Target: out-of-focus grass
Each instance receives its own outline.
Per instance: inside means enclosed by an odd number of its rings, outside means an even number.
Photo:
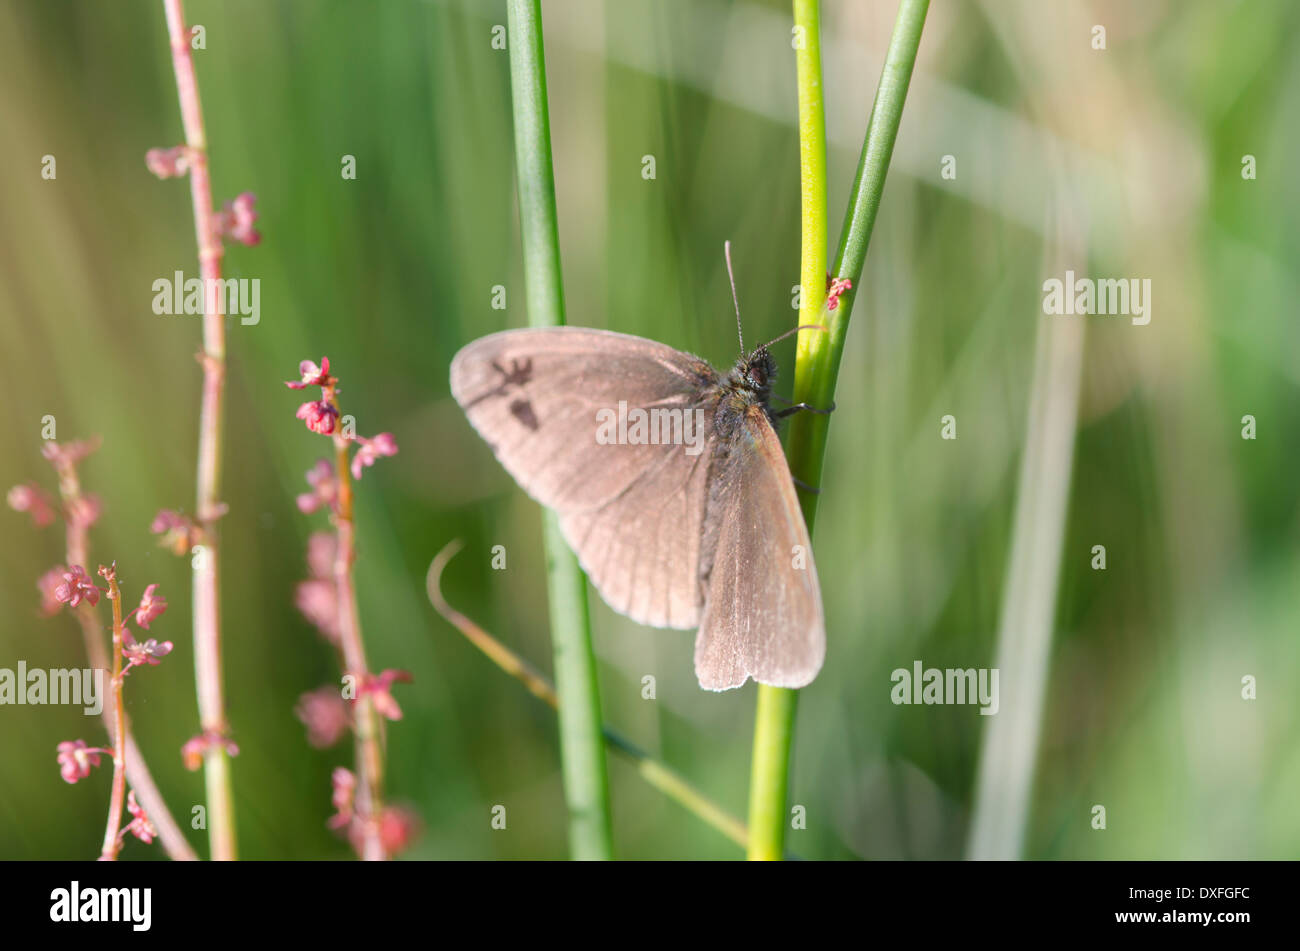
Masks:
[[[890,670],[992,664],[1042,284],[1041,202],[1052,192],[1044,142],[1079,159],[1091,246],[1076,271],[1154,279],[1152,325],[1090,318],[1052,661],[1026,854],[1041,857],[1293,857],[1300,851],[1298,693],[1300,362],[1294,311],[1300,250],[1294,116],[1300,104],[1300,11],[1287,2],[1197,2],[1089,9],[1081,4],[939,5],[932,12],[841,371],[817,545],[831,639],[826,670],[802,695],[791,794],[810,820],[787,844],[804,857],[957,857],[965,840],[982,721],[972,708],[892,706]],[[447,363],[467,339],[525,321],[514,199],[506,53],[490,46],[501,3],[189,2],[188,17],[208,30],[199,62],[217,198],[257,192],[264,244],[227,254],[228,275],[261,279],[261,324],[230,329],[225,602],[230,716],[241,751],[234,778],[244,857],[346,857],[328,829],[330,769],[350,755],[310,750],[291,711],[298,694],[335,676],[333,658],[291,605],[311,521],[292,502],[323,444],[297,421],[282,385],[302,358],[332,357],[361,431],[393,430],[403,452],[368,471],[359,486],[360,594],[373,666],[411,669],[417,683],[396,689],[407,716],[388,730],[391,796],[415,805],[427,825],[418,857],[554,857],[566,850],[554,717],[481,658],[423,600],[423,574],[434,552],[455,535],[468,543],[443,582],[448,598],[544,668],[548,652],[538,511],[503,473],[447,396]],[[142,153],[181,138],[159,5],[0,2],[0,393],[0,486],[48,476],[39,454],[40,417],[54,414],[61,439],[102,432],[106,443],[82,473],[106,507],[91,544],[135,590],[156,580],[172,605],[155,627],[177,650],[133,683],[127,706],[160,785],[180,817],[203,795],[177,752],[195,729],[187,565],[156,548],[146,529],[156,508],[191,505],[199,376],[197,322],[151,314],[152,280],[193,266],[186,183],[151,178]],[[725,364],[736,350],[720,243],[732,239],[747,339],[768,339],[790,325],[798,264],[798,168],[787,4],[560,1],[546,7],[552,125],[569,322],[649,335]],[[737,812],[745,802],[753,689],[715,697],[695,686],[689,634],[640,629],[592,600],[606,719]],[[0,857],[92,856],[107,794],[107,772],[70,788],[57,778],[54,744],[101,729],[70,708],[0,707]],[[895,4],[827,4],[825,31],[832,218],[844,204]],[[60,556],[61,539],[0,510],[0,667],[79,665],[79,635],[71,618],[37,619],[34,579]],[[616,845],[622,857],[735,857],[735,847],[611,763]],[[1108,50],[1089,49],[1093,20],[1108,24]],[[1108,546],[1107,572],[1087,567],[1092,544]],[[1107,805],[1107,832],[1088,828],[1091,804]],[[959,418],[958,441],[938,439],[944,413]],[[1259,677],[1259,700],[1239,699],[1243,675]],[[508,570],[489,569],[491,545],[507,546]],[[1241,154],[1257,156],[1259,179],[1241,180]],[[490,829],[490,807],[507,805],[508,830]],[[957,156],[957,181],[938,177],[942,155]],[[1242,415],[1258,419],[1259,439],[1240,440]],[[58,179],[40,180],[42,155],[56,155]],[[342,155],[357,156],[357,181],[339,177]],[[508,288],[505,313],[489,306],[495,284]],[[777,347],[789,387],[794,344]],[[656,675],[658,700],[641,699],[644,675]],[[655,180],[642,178],[642,156],[656,156]]]

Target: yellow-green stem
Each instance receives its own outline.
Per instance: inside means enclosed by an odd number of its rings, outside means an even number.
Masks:
[[[802,293],[799,323],[827,326],[830,332],[804,331],[799,334],[793,400],[815,407],[831,407],[854,294],[841,293],[835,311],[825,311],[826,251],[826,166],[823,88],[821,80],[818,3],[814,0],[794,0],[802,207]],[[858,284],[879,205],[928,6],[928,0],[901,0],[841,234],[834,276]],[[751,781],[749,858],[778,859],[783,855],[789,764],[797,696],[794,691],[759,685]],[[804,485],[820,487],[829,416],[803,412],[792,417],[786,449],[792,474]],[[810,535],[814,528],[818,494],[800,490],[801,507]]]
[[[820,49],[820,13],[818,0],[794,0],[794,39],[798,96],[801,202],[801,292],[799,325],[816,324],[826,297],[827,253],[827,204],[825,122]],[[751,772],[748,857],[752,860],[778,860],[783,856],[789,766],[797,693],[785,688],[759,684]],[[808,389],[808,375],[816,369],[809,357],[814,338],[826,336],[818,331],[802,331],[798,336],[794,400],[801,401],[800,391]],[[809,504],[803,505],[810,532],[813,519]]]

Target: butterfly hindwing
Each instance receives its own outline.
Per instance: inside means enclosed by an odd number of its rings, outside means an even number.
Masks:
[[[710,510],[707,516],[713,538],[706,539],[707,596],[695,647],[695,668],[701,687],[721,691],[740,686],[750,677],[765,684],[795,688],[806,686],[818,673],[825,656],[825,627],[822,602],[809,536],[795,495],[793,482],[778,439],[761,406],[748,407],[738,433],[720,453],[710,478]]]

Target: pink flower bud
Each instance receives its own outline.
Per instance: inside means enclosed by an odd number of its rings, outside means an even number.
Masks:
[[[299,366],[300,380],[296,381],[287,381],[285,385],[292,389],[302,389],[311,385],[327,386],[337,382],[329,373],[329,361],[326,355],[319,366],[313,362],[308,360],[301,361]]]
[[[65,741],[58,744],[58,760],[61,775],[65,782],[72,784],[83,778],[88,777],[92,768],[100,765],[100,754],[111,755],[111,751],[99,748],[91,748],[82,740]]]
[[[102,507],[99,497],[93,494],[89,494],[72,500],[67,505],[67,519],[70,524],[82,528],[89,528],[99,519]]]
[[[354,479],[360,480],[363,468],[371,466],[380,457],[395,455],[399,450],[392,434],[384,432],[371,439],[358,437],[357,442],[361,445],[351,461],[351,472]]]
[[[332,579],[334,575],[334,569],[337,551],[337,537],[331,532],[321,532],[312,532],[308,540],[306,560],[312,577],[319,579]]]
[[[61,603],[56,594],[58,588],[63,582],[63,576],[67,569],[63,566],[56,566],[45,573],[38,579],[37,586],[41,594],[41,606],[40,611],[43,616],[51,616],[60,610]]]
[[[179,145],[167,149],[159,148],[153,148],[148,150],[145,157],[147,166],[151,172],[161,179],[183,176],[189,170],[189,152],[187,146]]]
[[[63,581],[54,589],[54,596],[57,601],[76,608],[84,598],[92,606],[96,606],[102,590],[96,587],[81,566],[74,565],[62,574]]]
[[[157,831],[148,818],[143,808],[138,803],[133,789],[128,793],[127,808],[133,819],[127,826],[125,831],[130,833],[147,844],[152,842],[157,835]]]
[[[337,482],[335,468],[329,460],[323,459],[317,462],[313,468],[307,472],[305,478],[313,491],[298,495],[296,500],[299,508],[304,514],[312,514],[323,506],[333,507],[337,497]]]
[[[247,246],[254,246],[260,243],[261,235],[253,226],[259,215],[254,208],[255,195],[246,191],[231,201],[224,202],[222,211],[216,215],[217,230],[219,235],[230,238]]]
[[[379,834],[385,854],[392,856],[406,851],[419,834],[421,825],[419,818],[413,810],[399,805],[385,808],[381,816]]]
[[[295,603],[298,609],[310,623],[314,625],[326,640],[333,644],[339,644],[338,598],[336,585],[332,579],[318,578],[299,582],[295,589]]]
[[[142,643],[136,642],[130,632],[124,628],[122,653],[128,662],[128,666],[158,665],[161,659],[172,651],[174,647],[173,643],[169,641],[159,642],[155,639],[151,638]]]
[[[19,512],[28,512],[34,525],[38,528],[47,526],[53,522],[55,517],[52,499],[47,492],[33,482],[12,487],[7,494],[7,502],[12,509]]]
[[[308,731],[308,743],[315,748],[327,748],[334,745],[351,726],[350,710],[338,687],[324,686],[316,690],[301,694],[294,713],[304,724]]]
[[[63,446],[53,441],[46,441],[41,447],[42,456],[57,468],[76,465],[99,448],[100,442],[99,436],[91,439],[74,441]]]
[[[135,619],[141,628],[148,630],[152,621],[165,611],[167,604],[166,599],[160,595],[154,595],[157,584],[149,584],[144,592],[140,604],[135,613]]]
[[[301,404],[296,414],[297,418],[304,420],[308,429],[321,435],[332,435],[335,431],[338,412],[331,404],[323,400],[306,402]]]
[[[174,555],[181,556],[187,554],[198,541],[200,533],[197,525],[193,520],[179,512],[171,510],[160,510],[154,518],[150,528],[151,532],[160,536],[159,544],[169,549]]]
[[[217,732],[211,730],[190,739],[182,746],[181,751],[184,764],[189,771],[196,771],[202,766],[205,753],[211,748],[224,747],[228,755],[235,756],[239,754],[239,748],[235,743]]]
[[[414,678],[408,671],[387,669],[376,675],[369,675],[363,679],[358,692],[358,697],[369,695],[376,711],[390,720],[396,721],[402,718],[402,711],[389,691],[394,682],[412,683]]]
[[[336,811],[335,815],[330,818],[327,823],[330,828],[339,829],[346,827],[352,822],[356,784],[356,777],[351,771],[342,767],[336,767],[332,774],[332,803]]]

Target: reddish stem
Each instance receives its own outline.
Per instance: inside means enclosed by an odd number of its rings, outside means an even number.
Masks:
[[[196,516],[203,539],[193,567],[193,625],[197,692],[201,725],[204,735],[227,736],[222,673],[217,520],[220,516],[221,441],[225,368],[225,319],[212,299],[218,291],[223,251],[214,220],[205,131],[188,30],[185,25],[181,0],[163,0],[186,139],[200,271],[204,284],[203,349],[200,359],[203,369],[196,489]],[[204,756],[211,854],[214,860],[234,860],[236,851],[229,756],[224,742],[205,745]]]
[[[353,489],[349,464],[349,440],[336,429],[334,436],[338,490],[338,503],[335,519],[338,541],[334,568],[338,599],[340,641],[346,672],[358,679],[358,692],[355,721],[356,761],[358,780],[356,811],[362,830],[362,859],[369,861],[387,859],[380,833],[383,767],[379,719],[369,695],[360,691],[370,677],[363,644],[353,571],[355,556],[355,527],[353,513]],[[339,408],[334,386],[325,386],[322,397],[338,412]]]
[[[114,769],[108,819],[100,859],[111,861],[116,860],[121,844],[119,836],[121,816],[125,801],[126,778],[125,719],[122,697],[123,686],[122,665],[123,622],[121,608],[121,594],[114,571],[109,576],[109,587],[108,598],[112,601],[113,619],[113,668],[112,691],[114,699],[113,760]]]

